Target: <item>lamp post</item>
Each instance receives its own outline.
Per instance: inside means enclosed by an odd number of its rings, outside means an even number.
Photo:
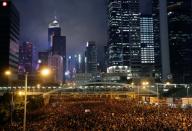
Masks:
[[[159,117],[160,111],[159,106],[159,102],[160,104],[159,99],[159,85],[162,85],[167,86],[172,84],[169,82],[164,83],[166,84],[156,83],[157,89],[157,93],[156,91],[158,103],[157,107],[158,105],[158,119]]]
[[[24,107],[24,112],[23,127],[23,131],[26,131],[26,117],[27,103],[27,93],[28,79],[28,74],[26,71],[25,78],[25,92]],[[45,77],[49,75],[51,71],[49,70],[51,69],[45,68],[40,71],[41,75]]]
[[[131,83],[131,88],[134,89],[134,82]],[[134,98],[136,98],[136,95],[134,93]]]
[[[187,85],[185,85],[185,86],[187,90],[187,94],[188,104],[189,106],[189,88],[191,88]]]
[[[25,92],[24,105],[24,113],[23,126],[23,131],[27,130],[26,129],[26,114],[27,100],[27,86],[28,78],[28,74],[26,71],[25,78]]]
[[[148,87],[149,83],[148,81],[143,81],[142,84],[143,89],[147,88],[146,87],[147,85]]]
[[[139,93],[140,93],[139,90],[139,86],[137,84],[138,94],[138,102],[139,100],[139,96],[140,98]]]
[[[6,70],[4,73],[6,77],[7,75],[8,79],[9,86],[11,86],[11,82],[10,77],[12,74],[13,73],[9,70]],[[13,106],[14,104],[13,97],[13,90],[11,93],[12,96],[11,101],[11,112],[10,110],[11,114],[10,112],[11,118],[11,126],[13,121],[12,117],[13,113],[12,114],[13,110]],[[11,88],[11,90],[12,90],[12,89]]]
[[[141,84],[143,88],[144,88],[149,85],[149,82],[147,81],[143,81]],[[139,86],[137,86],[138,92],[138,100],[139,102],[140,95],[140,91]]]
[[[157,93],[158,105],[157,104],[158,108],[158,119],[159,117],[159,87],[157,83]]]

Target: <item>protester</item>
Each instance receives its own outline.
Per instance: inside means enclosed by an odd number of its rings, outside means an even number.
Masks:
[[[56,96],[51,98],[50,104],[27,115],[27,117],[30,118],[34,117],[39,119],[34,119],[28,120],[27,125],[27,131],[57,131],[80,130],[104,130],[108,131],[115,130],[120,131],[151,130],[163,130],[167,131],[182,130],[192,130],[192,110],[188,109],[184,110],[179,108],[175,108],[173,109],[166,106],[159,106],[159,117],[158,114],[158,107],[154,105],[146,104],[138,104],[138,101],[133,99],[121,100],[102,98],[94,96],[84,97],[74,97],[60,96]],[[12,131],[21,131],[23,126],[22,123],[18,123],[12,126],[6,126],[3,130]]]

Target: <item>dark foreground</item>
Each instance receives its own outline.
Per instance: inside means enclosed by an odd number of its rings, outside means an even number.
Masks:
[[[172,109],[165,106],[160,106],[160,114],[158,118],[158,111],[156,106],[152,105],[137,104],[137,100],[130,99],[128,100],[118,100],[105,98],[91,97],[74,97],[58,96],[56,97],[52,97],[50,104],[27,115],[28,119],[27,128],[28,131],[56,131],[81,130],[85,131],[90,130],[98,130],[109,131],[114,130],[118,131],[143,130],[155,130],[153,131],[162,130],[170,131],[179,130],[192,130],[192,109],[185,110],[181,109]],[[22,123],[14,124],[12,127],[8,125],[0,128],[0,130],[11,131],[22,131]]]

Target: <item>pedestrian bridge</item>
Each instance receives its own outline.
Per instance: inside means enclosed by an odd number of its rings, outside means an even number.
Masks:
[[[109,82],[89,82],[91,83],[86,83],[78,84],[78,86],[96,86],[109,87],[130,87],[130,85],[128,84],[123,83]]]
[[[157,95],[157,92],[162,93],[170,92],[170,91],[183,88],[184,91],[189,93],[190,94],[192,87],[191,89],[191,85],[186,86],[186,84],[172,84],[168,85],[162,84],[160,83],[149,86],[146,86],[144,89],[143,86],[139,86],[122,83],[106,82],[92,82],[88,83],[74,84],[68,85],[68,84],[61,86],[38,86],[40,85],[34,86],[28,86],[28,95],[40,95],[42,94],[47,95],[53,93],[60,92],[64,93],[73,92],[77,92],[81,93],[86,92],[99,92],[97,93],[113,91],[119,92],[117,91],[131,92],[147,94]],[[23,86],[14,86],[12,87],[0,87],[0,95],[4,94],[6,92],[19,92],[24,91],[25,87]]]

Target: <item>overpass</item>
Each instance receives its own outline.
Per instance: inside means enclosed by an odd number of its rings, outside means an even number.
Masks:
[[[138,96],[157,96],[159,92],[160,93],[163,94],[168,93],[174,90],[178,90],[183,89],[185,93],[186,91],[191,92],[192,90],[191,85],[181,84],[172,84],[166,85],[161,83],[157,83],[154,85],[143,87],[145,86],[136,85],[132,85],[123,83],[103,82],[93,82],[89,83],[85,83],[80,85],[67,86],[69,85],[64,86],[54,87],[34,86],[28,87],[27,95],[29,96],[42,95],[44,99],[44,103],[48,105],[51,94],[58,94],[63,95],[76,97],[81,96],[91,96],[103,98],[113,98],[117,99],[121,97],[122,98],[134,97],[134,98]],[[2,95],[6,92],[14,92],[19,94],[17,95],[25,95],[24,91],[25,87],[23,86],[21,87],[0,87],[0,95]]]
[[[123,92],[133,92],[141,94],[146,94],[157,95],[157,92],[164,94],[168,93],[174,90],[178,90],[181,89],[189,95],[192,94],[192,85],[182,84],[171,84],[155,83],[155,84],[150,86],[146,86],[144,89],[143,86],[133,85],[123,83],[105,82],[89,82],[91,83],[86,83],[71,85],[73,86],[68,85],[62,86],[57,86],[59,87],[53,86],[54,87],[49,86],[45,87],[46,86],[28,86],[28,95],[41,95],[43,94],[45,96],[54,93],[59,92],[63,93],[76,92],[82,93],[87,92],[95,92],[99,93],[106,92],[111,92],[109,91],[116,92],[120,91]],[[1,95],[6,92],[15,92],[24,91],[25,86],[20,86],[16,87],[15,86],[11,87],[0,87],[0,95]]]

